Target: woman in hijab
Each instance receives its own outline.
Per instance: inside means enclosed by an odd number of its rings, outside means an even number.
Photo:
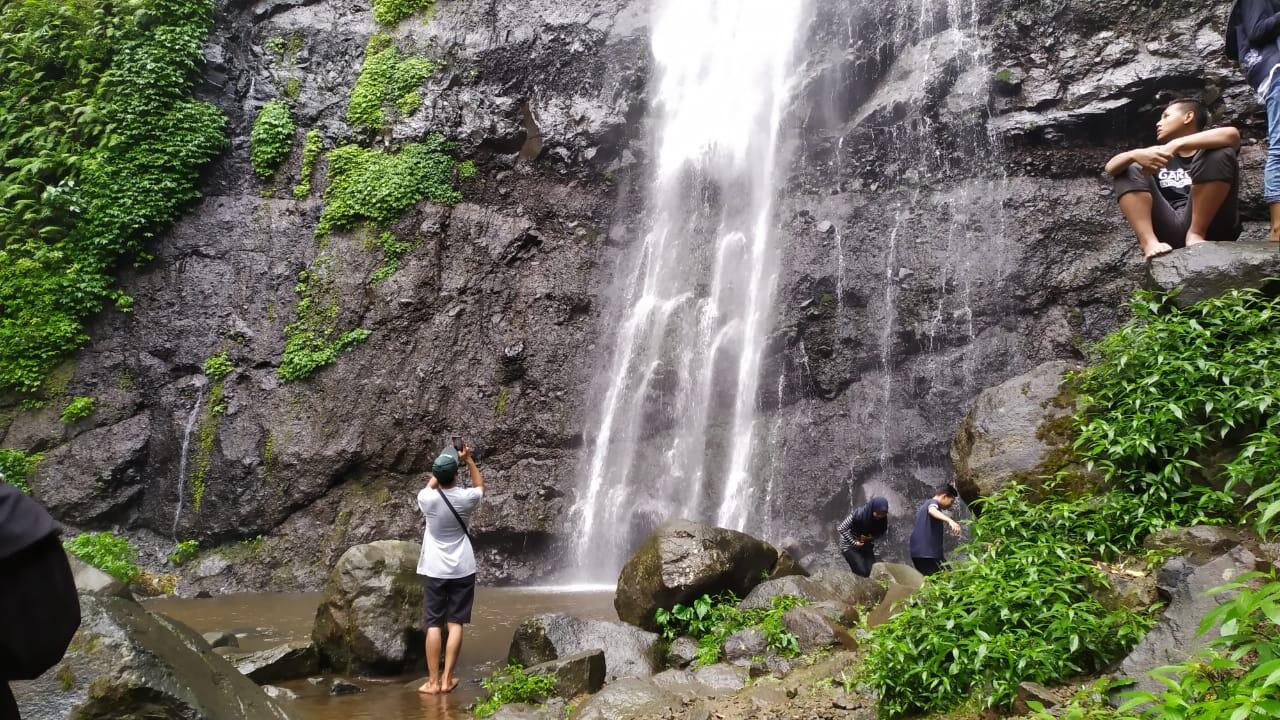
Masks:
[[[868,502],[852,510],[850,514],[838,527],[840,551],[855,574],[869,578],[872,566],[875,562],[874,540],[884,535],[887,530],[887,518],[889,507],[887,499],[877,495]]]

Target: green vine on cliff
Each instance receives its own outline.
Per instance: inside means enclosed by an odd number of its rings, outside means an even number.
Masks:
[[[297,319],[286,327],[284,355],[276,373],[284,380],[305,379],[321,368],[335,362],[339,354],[367,340],[372,331],[359,327],[339,334],[337,327],[339,309],[337,292],[332,279],[332,257],[326,254],[319,257],[310,268],[300,274],[296,289],[299,298],[296,311]]]
[[[289,105],[284,100],[272,100],[261,108],[255,120],[251,133],[251,162],[257,174],[264,179],[271,177],[290,153],[296,128]]]
[[[385,25],[395,25],[414,14],[433,8],[435,0],[373,0],[373,11],[376,22]]]
[[[312,178],[316,163],[323,150],[323,139],[321,133],[317,130],[313,129],[307,132],[304,143],[302,163],[298,182],[294,189],[294,197],[298,200],[306,199],[310,195],[312,186]]]
[[[397,152],[367,149],[356,145],[347,145],[332,150],[328,155],[328,186],[324,192],[325,206],[315,234],[320,238],[335,230],[351,229],[362,220],[384,226],[396,220],[406,209],[423,200],[441,203],[456,203],[462,196],[453,186],[456,163],[449,154],[453,146],[438,135],[431,135],[424,142],[406,145]]]
[[[364,64],[352,92],[347,114],[348,122],[353,128],[379,130],[389,126],[388,110],[394,106],[402,117],[418,109],[422,102],[421,89],[422,83],[436,71],[436,65],[427,59],[411,55],[403,58],[387,35],[373,35],[367,44]]]
[[[12,449],[0,449],[0,480],[16,487],[26,493],[30,494],[31,490],[28,482],[29,478],[42,458],[42,454],[36,453],[28,453],[24,451]]]
[[[95,410],[97,403],[94,398],[85,396],[77,396],[68,402],[64,408],[60,416],[61,421],[65,424],[70,424],[87,417]]]
[[[212,17],[212,0],[140,0],[125,4],[96,0],[71,3],[49,0],[6,3],[0,11],[0,231],[0,361],[0,389],[34,393],[48,371],[86,340],[82,321],[109,300],[127,311],[132,301],[113,287],[113,272],[120,257],[141,252],[143,243],[175,218],[183,205],[198,196],[195,186],[200,169],[225,145],[224,118],[214,105],[193,100],[191,92]]]

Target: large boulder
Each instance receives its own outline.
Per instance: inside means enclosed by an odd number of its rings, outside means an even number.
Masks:
[[[1184,308],[1206,299],[1220,296],[1233,289],[1242,288],[1260,288],[1267,284],[1269,279],[1280,277],[1280,256],[1273,247],[1266,243],[1222,242],[1209,242],[1178,250],[1152,260],[1146,267],[1146,283],[1149,288],[1164,291],[1182,288],[1173,300],[1174,304]]]
[[[118,597],[126,599],[133,599],[133,595],[124,583],[112,576],[84,562],[69,551],[66,555],[73,575],[73,579],[78,593]]]
[[[1056,471],[1065,463],[1069,441],[1064,425],[1075,410],[1075,401],[1065,386],[1066,375],[1077,367],[1064,361],[1051,361],[981,392],[954,436],[951,448],[951,458],[956,474],[956,486],[968,502],[992,494],[1013,482],[1035,485],[1038,477]]]
[[[743,533],[682,520],[672,520],[659,526],[625,564],[618,581],[614,604],[621,620],[651,631],[658,629],[654,614],[656,610],[689,603],[702,595],[730,591],[742,597],[774,570],[778,560],[778,551],[768,543]]]
[[[811,575],[809,580],[829,594],[829,598],[860,607],[868,607],[876,605],[885,597],[886,589],[884,584],[873,578],[859,576],[844,568],[826,568]]]
[[[627,624],[598,620],[579,619],[562,613],[551,613],[528,618],[517,627],[511,643],[508,660],[526,667],[597,649],[604,652],[606,678],[649,677],[659,669],[660,657],[657,634],[644,631]]]
[[[62,720],[73,717],[83,720],[101,720],[136,717],[183,718],[189,720],[288,720],[284,712],[256,685],[219,656],[194,631],[163,616],[151,614],[135,602],[117,597],[80,594],[82,621],[64,659],[35,681],[11,683],[24,720]]]
[[[681,699],[648,679],[626,678],[608,684],[598,693],[581,706],[575,720],[628,720],[648,714],[662,714],[671,711],[683,703]]]
[[[397,674],[421,664],[424,656],[422,616],[423,589],[416,568],[420,552],[420,544],[401,541],[378,541],[370,544],[353,546],[342,555],[330,576],[316,614],[313,639],[322,659],[333,667],[348,672],[383,674]]]
[[[605,654],[599,648],[587,651],[552,660],[526,668],[527,675],[539,674],[555,676],[556,682],[554,692],[556,696],[568,699],[580,694],[598,692],[604,683],[606,668]]]
[[[1158,587],[1170,600],[1160,623],[1148,633],[1121,663],[1119,673],[1137,681],[1137,689],[1159,693],[1165,686],[1149,676],[1149,672],[1160,666],[1175,664],[1187,659],[1208,642],[1215,632],[1198,635],[1197,631],[1202,618],[1218,605],[1230,599],[1230,594],[1208,595],[1207,591],[1257,568],[1258,559],[1243,546],[1238,546],[1200,565],[1183,556],[1168,561],[1160,570],[1157,577]]]
[[[319,657],[313,641],[297,641],[280,645],[260,651],[247,653],[231,653],[225,656],[242,673],[259,684],[272,683],[284,680],[306,677],[319,671]]]
[[[1220,526],[1196,525],[1185,527],[1167,528],[1149,534],[1142,544],[1146,550],[1169,551],[1184,557],[1194,564],[1202,564],[1226,552],[1242,543],[1244,536],[1238,529]]]
[[[844,625],[851,625],[857,622],[859,615],[858,605],[851,602],[850,598],[864,600],[883,589],[878,583],[873,586],[857,583],[859,587],[851,593],[841,592],[829,582],[825,584],[812,578],[791,576],[767,581],[755,587],[739,605],[740,610],[770,609],[775,597],[792,596],[801,598],[824,615]],[[819,571],[818,577],[827,579],[840,577],[838,571]],[[841,582],[836,585],[846,585]]]
[[[806,652],[840,645],[850,650],[856,649],[856,642],[846,630],[816,610],[805,607],[796,607],[786,612],[782,618],[783,627],[797,637],[801,651]]]

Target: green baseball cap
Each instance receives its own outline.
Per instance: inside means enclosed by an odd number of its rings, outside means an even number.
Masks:
[[[459,466],[457,458],[448,451],[439,455],[434,461],[432,467],[432,474],[439,480],[445,483],[451,483],[456,475]]]

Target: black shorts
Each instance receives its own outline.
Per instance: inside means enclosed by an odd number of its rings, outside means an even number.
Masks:
[[[914,566],[922,575],[927,576],[937,573],[944,569],[945,560],[938,558],[925,558],[913,556],[911,559]]]
[[[447,623],[460,624],[470,623],[475,590],[475,574],[461,578],[443,579],[423,576],[424,592],[424,628],[443,626]]]

